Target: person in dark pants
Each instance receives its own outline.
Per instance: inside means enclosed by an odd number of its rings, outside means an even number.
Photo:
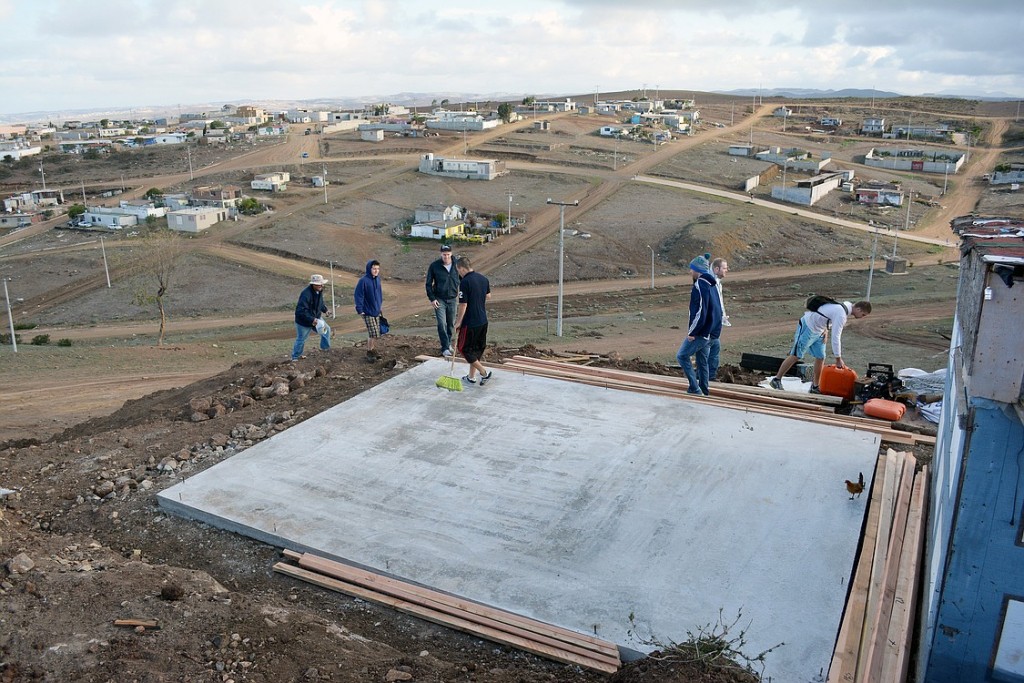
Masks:
[[[456,263],[460,278],[459,301],[455,326],[458,331],[458,349],[470,365],[468,374],[461,379],[470,384],[476,384],[475,376],[478,372],[481,386],[486,384],[492,378],[492,372],[487,372],[481,361],[483,355],[486,349],[488,324],[486,310],[486,302],[490,295],[490,288],[488,279],[472,269],[470,259],[466,257],[460,257]]]
[[[425,285],[426,293],[435,315],[442,356],[448,357],[452,355],[453,337],[457,313],[460,276],[453,262],[452,251],[450,245],[442,245],[440,249],[440,257],[431,263],[427,270]]]
[[[691,276],[693,281],[689,305],[689,314],[687,334],[677,353],[677,360],[688,381],[688,394],[709,395],[709,346],[713,335],[716,339],[720,333],[722,324],[722,309],[716,286],[716,281],[710,270],[710,264],[705,256],[697,256],[690,263]],[[696,372],[693,366],[695,357]]]
[[[326,350],[330,349],[330,342],[331,330],[322,316],[328,310],[324,302],[323,293],[325,280],[319,273],[311,276],[310,283],[300,294],[295,310],[294,318],[297,334],[291,355],[292,362],[302,358],[305,343],[310,333],[316,330],[320,337],[320,350]]]

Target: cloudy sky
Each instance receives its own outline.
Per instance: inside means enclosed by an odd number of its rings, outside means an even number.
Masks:
[[[947,93],[1024,97],[1024,71],[1020,63],[1020,42],[1024,32],[1024,11],[1018,0],[890,0],[879,5],[813,1],[705,0],[171,0],[0,0],[0,25],[5,44],[0,54],[0,114],[182,105],[194,103],[383,96],[403,92],[498,94],[576,94],[641,89],[716,91],[740,88],[873,88],[906,94]]]

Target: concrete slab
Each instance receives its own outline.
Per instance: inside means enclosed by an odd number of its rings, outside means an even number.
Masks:
[[[863,472],[870,481],[879,444],[877,435],[683,401],[539,378],[496,369],[491,384],[451,393],[433,386],[448,364],[430,360],[160,493],[160,504],[167,509],[277,545],[343,559],[410,580],[639,649],[646,649],[628,636],[630,613],[640,630],[663,640],[684,640],[688,631],[742,611],[751,656],[782,641],[786,644],[768,656],[766,673],[778,681],[810,681],[829,666],[868,497],[850,500],[842,481]]]

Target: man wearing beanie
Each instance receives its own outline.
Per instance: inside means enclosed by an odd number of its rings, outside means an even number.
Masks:
[[[694,258],[689,265],[693,282],[690,298],[687,334],[677,354],[677,360],[689,383],[688,394],[709,395],[709,381],[708,350],[712,337],[717,338],[720,333],[722,324],[722,308],[714,276],[710,273],[710,264],[707,257],[702,255]],[[694,357],[696,361],[696,370],[694,366]]]

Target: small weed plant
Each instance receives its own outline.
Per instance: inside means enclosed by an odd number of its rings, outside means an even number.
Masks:
[[[742,607],[733,620],[727,621],[723,615],[723,609],[719,609],[716,621],[697,627],[695,633],[688,630],[686,640],[679,643],[670,639],[666,641],[654,635],[643,636],[639,634],[634,613],[629,614],[630,627],[627,632],[637,643],[656,649],[648,656],[653,659],[700,665],[709,668],[742,669],[762,681],[767,655],[785,644],[779,643],[756,654],[749,654],[746,650],[748,644],[746,636],[750,623],[740,629]]]
[[[33,337],[30,343],[32,345],[46,345],[50,343],[50,334],[41,334]]]
[[[73,342],[70,338],[62,338],[57,342],[57,346],[62,347],[68,347],[72,346]]]

